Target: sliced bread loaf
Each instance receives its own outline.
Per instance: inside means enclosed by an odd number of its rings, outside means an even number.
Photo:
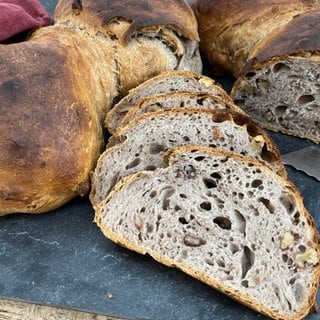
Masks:
[[[222,109],[227,109],[236,111],[240,113],[245,113],[242,109],[231,102],[215,95],[200,92],[184,91],[179,92],[175,92],[165,93],[154,95],[139,99],[129,110],[121,122],[121,126],[126,124],[136,117],[144,113],[149,112],[155,111],[161,109],[168,109],[184,107],[185,108],[193,108]]]
[[[212,79],[203,75],[189,71],[173,70],[169,70],[144,82],[138,86],[129,91],[128,95],[123,98],[106,114],[105,125],[110,133],[114,133],[119,126],[123,118],[131,107],[140,99],[145,97],[167,92],[188,91],[209,93],[215,95],[233,103],[233,101],[223,88]]]
[[[116,186],[105,200],[96,209],[95,221],[106,237],[123,246],[142,254],[148,254],[161,263],[177,268],[215,288],[255,310],[275,319],[297,320],[306,316],[314,304],[320,275],[319,252],[319,238],[312,218],[305,208],[300,195],[294,186],[287,180],[277,175],[256,160],[230,152],[215,149],[188,146],[169,152],[169,166],[150,172],[141,172],[126,178]]]
[[[162,159],[163,153],[170,148],[183,145],[194,144],[221,148],[233,151],[259,159],[268,165],[276,172],[282,175],[287,175],[278,150],[265,132],[245,115],[221,109],[211,110],[178,108],[180,109],[164,110],[147,113],[135,119],[126,126],[119,128],[109,141],[106,150],[100,157],[92,177],[92,185],[90,197],[93,206],[96,207],[107,195],[115,184],[124,177],[142,170],[152,170],[165,165]]]
[[[320,80],[320,1],[284,0],[280,1],[272,0],[268,1],[256,0],[254,7],[251,2],[241,0],[223,1],[195,0],[192,5],[198,20],[202,52],[208,59],[215,70],[228,70],[236,79],[231,92],[234,101],[265,128],[308,139],[320,144],[320,96],[319,92]]]

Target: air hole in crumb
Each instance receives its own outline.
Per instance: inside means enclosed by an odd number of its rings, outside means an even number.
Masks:
[[[287,254],[283,254],[282,257],[283,262],[286,263],[288,260],[288,255]]]
[[[246,221],[244,217],[239,210],[235,209],[234,211],[236,220],[237,222],[237,226],[239,231],[245,235],[246,235]]]
[[[163,145],[156,143],[152,143],[150,146],[150,153],[153,154],[157,154],[162,152],[166,150],[166,147]]]
[[[163,210],[167,210],[170,204],[170,200],[168,198],[164,198],[166,199],[163,199],[162,204],[162,208]]]
[[[144,170],[149,171],[153,171],[157,169],[158,168],[154,165],[149,165],[145,167]]]
[[[221,174],[217,172],[214,172],[210,174],[211,177],[215,179],[220,180],[221,178]]]
[[[217,187],[217,184],[215,180],[207,178],[203,178],[203,181],[206,186],[208,189],[212,189]]]
[[[150,193],[150,198],[154,198],[157,194],[157,190],[156,192],[155,190]]]
[[[195,157],[195,161],[198,161],[199,162],[205,159],[205,157],[203,156],[197,156],[199,157]]]
[[[244,245],[243,254],[241,258],[242,276],[241,276],[243,280],[245,278],[248,272],[252,267],[254,263],[255,257],[255,255],[253,251],[251,251],[249,247],[245,246]]]
[[[230,230],[231,228],[231,222],[228,218],[224,217],[218,217],[214,219],[213,222],[218,225],[221,229]]]
[[[152,233],[154,229],[154,226],[150,224],[147,223],[147,233]]]
[[[238,245],[231,243],[230,245],[229,243],[229,248],[232,254],[233,254],[239,251],[239,249]]]
[[[294,212],[295,208],[295,204],[294,199],[291,195],[284,193],[283,193],[279,199],[281,204],[285,207],[288,213],[291,214]]]
[[[276,73],[290,71],[291,68],[287,65],[283,63],[280,62],[276,64],[273,67],[273,72]]]
[[[200,208],[205,209],[203,210],[210,211],[211,210],[211,206],[212,207],[210,202],[204,202],[200,204]]]
[[[254,188],[258,188],[261,184],[262,186],[262,180],[258,179],[256,179],[251,182],[251,187]]]
[[[182,198],[187,199],[187,196],[184,194],[179,194],[179,197]]]
[[[259,197],[259,202],[261,202],[268,210],[271,214],[274,214],[275,209],[273,205],[271,204],[270,200],[262,197],[260,199]]]
[[[298,102],[300,104],[306,104],[311,102],[315,100],[314,96],[312,95],[303,95],[299,97]]]
[[[120,173],[118,172],[112,177],[110,185],[110,188],[114,186],[119,180]]]
[[[188,224],[187,220],[183,217],[179,217],[179,222],[182,224]]]
[[[247,280],[243,280],[241,283],[242,286],[246,288],[248,288],[249,287],[248,282]]]
[[[176,211],[180,211],[181,209],[181,207],[177,205],[174,207],[175,212]]]
[[[294,215],[293,219],[294,217],[293,224],[296,225],[299,223],[300,219],[300,213],[297,211]]]
[[[221,259],[217,259],[217,262],[218,266],[223,267],[221,268],[225,268],[225,262]]]
[[[254,72],[249,72],[244,76],[247,78],[251,78],[255,76],[257,74]]]
[[[214,266],[214,262],[210,259],[205,259],[205,263],[211,266]]]
[[[140,158],[136,158],[136,159],[132,161],[132,162],[127,165],[126,165],[125,169],[126,167],[126,170],[131,169],[139,165],[141,161],[141,160]]]
[[[283,105],[280,105],[276,107],[275,110],[275,114],[278,115],[284,115],[286,112],[288,107]]]

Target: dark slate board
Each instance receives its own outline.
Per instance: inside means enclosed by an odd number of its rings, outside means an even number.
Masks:
[[[230,320],[239,317],[243,320],[264,319],[267,318],[241,305],[222,294],[177,270],[163,266],[147,256],[142,256],[121,247],[106,239],[93,222],[94,213],[87,197],[75,199],[58,210],[39,215],[24,215],[16,214],[0,218],[0,296],[54,305],[83,309],[106,314],[139,319],[175,320],[194,319],[210,319]],[[319,229],[320,223],[320,183],[312,178],[287,166],[290,178],[300,190],[305,200],[305,205],[314,217]],[[313,143],[301,139],[269,132],[271,136],[278,145],[282,154]],[[57,0],[41,0],[43,4],[50,14],[53,13]],[[228,91],[232,83],[231,78],[218,78]],[[306,319],[311,320],[319,319],[320,315],[311,315]],[[320,304],[320,295],[318,294],[318,304]]]

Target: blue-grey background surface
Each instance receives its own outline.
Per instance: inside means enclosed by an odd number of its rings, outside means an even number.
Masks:
[[[0,296],[81,309],[107,314],[139,319],[177,320],[194,319],[208,320],[214,319],[225,320],[238,318],[243,320],[266,319],[265,317],[235,302],[222,294],[177,270],[166,267],[156,262],[147,256],[142,256],[116,245],[104,237],[93,221],[94,214],[87,197],[75,199],[58,210],[39,215],[11,215],[0,218]],[[320,183],[314,179],[287,166],[290,178],[301,191],[307,208],[313,216],[319,229],[320,223]],[[288,152],[313,143],[308,141],[280,134],[270,133],[282,153]],[[57,0],[42,0],[41,2],[52,16]],[[232,83],[231,78],[218,78],[228,91]],[[308,316],[308,320],[320,319],[320,314]],[[317,302],[320,303],[319,293]],[[206,74],[211,75],[207,70]]]

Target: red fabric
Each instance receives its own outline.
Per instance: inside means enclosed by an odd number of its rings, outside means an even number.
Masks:
[[[50,16],[43,7],[38,0],[0,0],[0,43],[7,39],[24,31],[31,30],[35,29],[40,27],[49,25],[51,22]]]

